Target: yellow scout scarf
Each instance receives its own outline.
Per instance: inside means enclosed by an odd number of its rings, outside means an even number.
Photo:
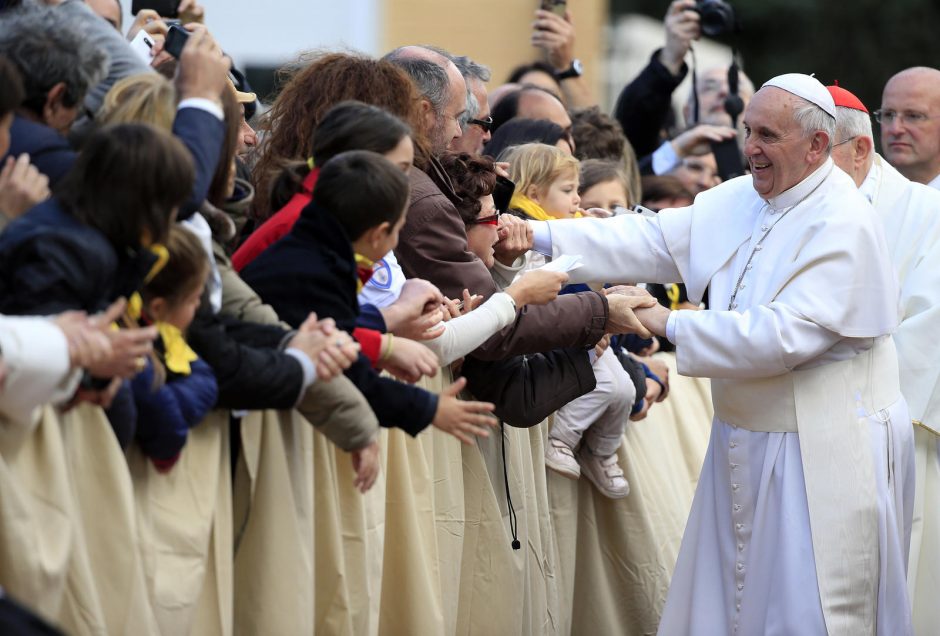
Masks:
[[[190,347],[186,341],[180,329],[173,325],[158,320],[155,324],[164,346],[164,364],[169,371],[179,375],[189,375],[191,371],[191,362],[197,360],[198,356]],[[134,293],[129,300],[127,312],[130,318],[137,322],[141,320],[143,311],[142,299],[139,293]]]
[[[548,215],[540,205],[525,195],[516,193],[513,196],[510,202],[510,208],[519,209],[534,220],[544,221],[557,220],[556,217]],[[573,218],[581,218],[583,215],[578,211]]]
[[[355,255],[355,259],[357,267],[357,295],[361,292],[363,287],[373,275],[373,270],[374,262],[371,260],[357,253]]]

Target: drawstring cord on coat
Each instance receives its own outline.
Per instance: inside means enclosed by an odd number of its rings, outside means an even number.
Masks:
[[[511,546],[513,550],[520,550],[521,544],[517,537],[518,519],[512,503],[509,486],[508,473],[508,466],[506,460],[504,423],[501,420],[500,425],[502,456],[505,488],[509,515],[509,521],[512,538]]]

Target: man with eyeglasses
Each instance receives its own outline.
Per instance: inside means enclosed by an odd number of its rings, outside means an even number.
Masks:
[[[465,56],[453,57],[454,62],[470,89],[466,121],[462,123],[462,136],[452,141],[449,149],[455,152],[464,152],[474,155],[481,155],[484,145],[491,139],[492,120],[485,83],[492,77],[489,68],[479,64]]]
[[[900,287],[900,323],[893,336],[898,350],[901,391],[908,403],[914,426],[916,481],[913,492],[905,492],[905,509],[913,510],[908,577],[909,594],[913,605],[915,634],[933,634],[940,623],[940,607],[935,601],[935,582],[940,575],[940,508],[932,500],[940,485],[940,388],[936,385],[940,372],[940,340],[936,336],[936,325],[940,325],[940,214],[940,193],[924,185],[908,180],[875,152],[871,120],[863,103],[849,91],[837,86],[828,86],[837,108],[835,141],[832,152],[833,161],[854,180],[860,191],[874,206],[882,223],[889,252],[898,274]]]
[[[881,143],[885,158],[902,174],[911,180],[940,190],[940,70],[927,67],[913,67],[904,70],[891,77],[885,86],[880,109],[873,114],[881,126]]]

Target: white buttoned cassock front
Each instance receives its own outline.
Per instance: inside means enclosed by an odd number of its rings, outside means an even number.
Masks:
[[[667,328],[681,374],[711,378],[716,412],[710,441],[659,630],[662,635],[793,634],[908,634],[912,630],[905,581],[905,557],[913,489],[912,436],[907,406],[900,396],[895,348],[890,336],[898,323],[898,290],[883,234],[872,208],[850,179],[828,160],[800,183],[768,202],[757,196],[749,176],[735,179],[698,195],[691,207],[661,211],[654,219],[636,215],[535,224],[536,249],[552,256],[581,254],[584,266],[572,272],[572,282],[605,281],[684,282],[694,303],[708,290],[710,310],[672,312]]]

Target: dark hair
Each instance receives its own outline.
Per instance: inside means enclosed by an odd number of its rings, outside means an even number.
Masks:
[[[580,170],[579,193],[583,193],[598,184],[616,180],[623,186],[629,200],[634,198],[629,191],[630,190],[624,170],[622,161],[591,159],[580,162]]]
[[[410,192],[408,179],[402,171],[381,155],[372,151],[354,150],[336,155],[322,167],[313,194],[314,201],[332,214],[344,229],[349,239],[354,242],[368,230],[385,222],[396,223],[403,213],[409,199]]]
[[[210,265],[208,255],[200,241],[192,232],[179,225],[174,225],[169,230],[165,243],[169,256],[165,265],[141,290],[142,299],[146,302],[156,298],[165,298],[170,305],[177,303],[195,290],[197,286],[206,282],[210,269]]]
[[[534,71],[545,73],[553,78],[555,77],[555,69],[550,65],[545,62],[540,61],[536,61],[531,63],[519,65],[512,70],[505,83],[521,83],[521,78],[527,74]]]
[[[577,110],[571,114],[572,122],[572,133],[575,143],[575,155],[579,160],[592,159],[605,159],[623,161],[625,146],[627,141],[620,124],[616,120],[602,112],[596,105],[588,108]]]
[[[406,136],[411,136],[411,128],[399,118],[382,108],[356,101],[345,101],[333,107],[326,113],[313,134],[311,155],[315,166],[322,166],[339,153],[351,150],[367,150],[382,154],[392,151]],[[302,182],[311,169],[306,161],[293,161],[285,165],[273,184],[270,198],[272,210],[279,210],[300,190]]]
[[[494,133],[484,149],[484,153],[490,156],[498,158],[507,148],[527,143],[541,143],[553,146],[561,139],[567,139],[566,133],[559,125],[547,120],[538,120],[518,118],[507,122]]]
[[[279,167],[290,161],[303,161],[310,157],[315,130],[329,109],[342,101],[357,100],[384,108],[411,125],[416,145],[420,147],[424,143],[420,133],[422,120],[420,106],[420,98],[412,80],[400,68],[388,61],[376,60],[362,55],[341,53],[319,54],[308,64],[298,69],[296,65],[280,72],[279,79],[286,82],[271,109],[262,121],[261,129],[267,131],[253,175],[258,196],[256,200],[256,213],[259,218],[267,218],[272,212],[268,207],[272,180],[279,174]]]
[[[25,92],[20,74],[15,65],[4,56],[0,55],[0,88],[0,118],[5,116],[19,107],[25,96]]]
[[[147,124],[119,124],[104,127],[91,134],[70,170],[57,186],[55,194],[64,207],[83,223],[100,231],[117,248],[137,248],[145,231],[154,242],[163,242],[172,221],[172,212],[189,198],[193,187],[194,171],[192,158],[181,142],[172,135]]]
[[[446,153],[440,157],[441,164],[450,178],[459,200],[455,201],[455,206],[465,224],[471,224],[478,216],[482,208],[479,198],[493,193],[497,182],[497,175],[494,162],[490,157],[476,157],[467,153]]]
[[[243,110],[237,99],[233,90],[222,90],[221,100],[224,114],[225,135],[220,156],[209,189],[207,198],[210,203],[218,207],[222,206],[230,196],[229,186],[232,175],[233,165],[238,145],[238,138],[243,114]]]
[[[68,108],[80,103],[89,89],[103,79],[107,71],[108,56],[62,11],[57,8],[26,5],[18,9],[0,14],[0,51],[19,69],[25,92],[22,107],[41,117],[50,89],[60,82],[65,86],[62,102]]]
[[[694,198],[693,194],[687,189],[677,177],[670,175],[646,175],[641,178],[642,190],[642,202],[654,200],[666,199],[687,198],[691,200]]]

